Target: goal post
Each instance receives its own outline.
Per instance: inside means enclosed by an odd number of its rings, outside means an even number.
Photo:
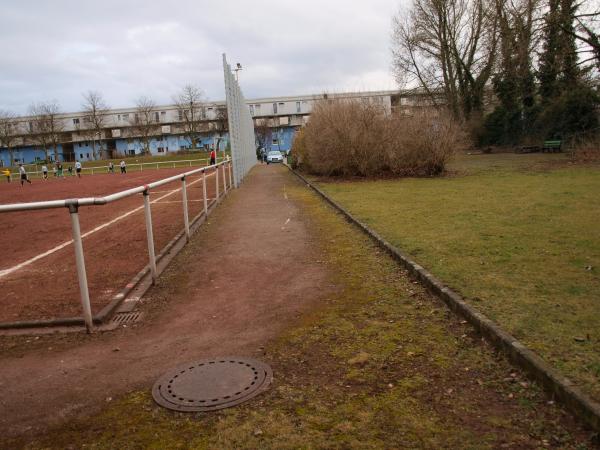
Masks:
[[[224,53],[223,58],[224,79],[230,141],[232,160],[234,186],[237,188],[245,176],[257,161],[256,156],[254,126],[253,120],[240,87],[232,72],[231,67],[228,63]]]

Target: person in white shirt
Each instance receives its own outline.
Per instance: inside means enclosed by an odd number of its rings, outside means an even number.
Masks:
[[[120,173],[122,174],[126,174],[126,164],[124,160],[121,160],[120,163]]]
[[[19,169],[21,186],[23,186],[25,181],[27,181],[27,183],[32,184],[32,183],[28,178],[27,173],[25,167],[21,164],[19,164]]]
[[[82,165],[81,162],[77,161],[76,160],[75,165],[76,173],[79,179],[80,178],[81,178]]]
[[[42,165],[41,169],[42,171],[44,181],[48,179],[48,169],[46,165]]]

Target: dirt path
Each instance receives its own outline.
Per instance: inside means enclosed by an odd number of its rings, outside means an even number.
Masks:
[[[168,369],[186,361],[212,356],[234,354],[257,356],[267,341],[280,333],[321,295],[320,286],[325,276],[320,268],[306,263],[311,257],[308,235],[297,207],[286,199],[284,184],[291,180],[283,167],[257,166],[240,189],[233,191],[161,279],[158,286],[151,291],[144,306],[146,319],[140,324],[109,333],[86,336],[80,334],[0,338],[0,432],[3,436],[32,435],[47,427],[84,414],[96,412],[115,397],[136,388],[150,388],[155,379]]]

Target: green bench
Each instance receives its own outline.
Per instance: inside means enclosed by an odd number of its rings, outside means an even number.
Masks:
[[[547,140],[549,141],[544,141],[542,149],[542,152],[561,152],[561,149],[562,141],[558,140]]]

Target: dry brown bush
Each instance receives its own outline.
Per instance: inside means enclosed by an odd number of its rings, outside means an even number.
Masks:
[[[442,114],[432,111],[423,111],[410,116],[394,116],[387,114],[380,105],[344,100],[346,101],[324,102],[315,105],[308,124],[295,140],[292,152],[297,166],[313,174],[328,176],[353,176],[372,177],[388,175],[403,176],[431,176],[443,173],[449,158],[466,144],[466,135],[458,124]]]
[[[600,161],[600,136],[595,138],[590,138],[579,142],[573,145],[571,151],[571,156],[573,160],[581,162],[596,162]]]

